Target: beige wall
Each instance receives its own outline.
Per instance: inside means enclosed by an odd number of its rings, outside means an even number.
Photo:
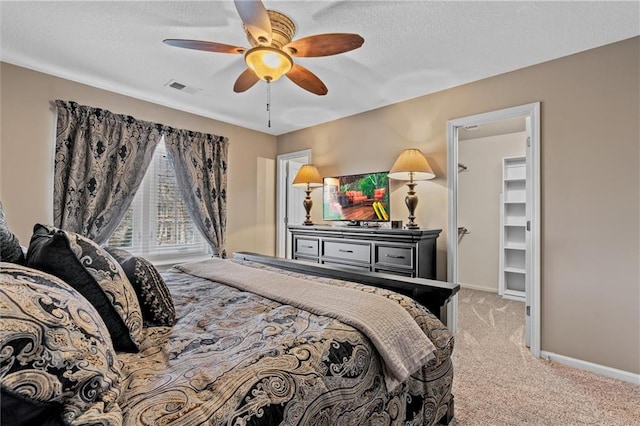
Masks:
[[[635,373],[640,373],[640,200],[639,151],[640,37],[632,39],[375,110],[278,137],[278,154],[309,148],[313,149],[313,161],[324,175],[388,169],[402,148],[417,147],[426,154],[438,176],[435,180],[419,183],[417,190],[420,200],[416,213],[419,226],[447,230],[446,120],[541,101],[541,195],[542,303],[541,346],[543,350]],[[402,203],[405,189],[399,185],[392,188],[392,219],[406,219]],[[438,240],[438,277],[446,276],[446,235],[445,231]]]
[[[437,176],[434,180],[419,183],[416,189],[421,201],[417,209],[417,222],[423,227],[444,229],[438,242],[438,278],[446,278],[446,217],[447,213],[446,122],[450,119],[540,101],[541,107],[542,229],[542,349],[544,350],[640,374],[640,151],[639,146],[640,38],[636,38],[415,99],[278,137],[277,154],[312,148],[314,162],[325,175],[342,174],[389,169],[401,149],[414,146],[425,152]],[[274,176],[275,137],[9,65],[1,64],[0,147],[0,199],[4,203],[9,223],[23,243],[27,242],[34,222],[51,222],[53,115],[48,102],[59,97],[174,126],[226,135],[230,140],[228,249],[273,252],[274,230]],[[399,182],[391,182],[391,217],[407,221],[403,200],[407,188]],[[321,191],[314,191],[316,206],[320,205]]]
[[[521,155],[525,155],[526,145],[526,132],[521,132],[502,135],[463,140],[458,142],[458,161],[467,166],[467,170],[458,174],[458,226],[468,227],[470,233],[463,236],[458,245],[458,279],[461,286],[490,291],[498,293],[500,237],[500,194],[502,190],[502,170],[503,158]]]
[[[195,130],[226,136],[230,141],[229,151],[227,252],[245,250],[274,255],[275,237],[275,192],[274,187],[276,138],[270,135],[172,109],[8,64],[1,63],[0,156],[0,198],[5,208],[8,222],[24,246],[28,244],[33,226],[36,222],[52,223],[52,176],[53,172],[54,114],[49,102],[56,99],[72,100],[82,104],[104,108],[116,113],[128,114],[140,119],[166,124],[175,127]]]

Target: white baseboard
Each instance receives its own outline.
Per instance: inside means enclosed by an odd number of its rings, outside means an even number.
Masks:
[[[588,371],[605,376],[610,377],[634,384],[640,385],[640,374],[637,374],[597,364],[586,361],[565,356],[545,351],[540,351],[540,357],[544,359],[562,364],[579,369]]]
[[[461,283],[459,283],[460,287],[462,288],[466,288],[470,289],[493,293],[497,294],[499,289],[495,288],[490,288],[476,285]]]

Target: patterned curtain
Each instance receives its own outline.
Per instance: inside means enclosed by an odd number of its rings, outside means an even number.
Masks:
[[[209,243],[219,257],[226,257],[225,244],[226,218],[226,206],[228,138],[209,134],[179,129],[166,128],[165,133],[165,142],[168,154],[176,173],[177,184],[180,189],[185,203],[196,226]]]
[[[100,244],[104,243],[115,230],[129,207],[149,165],[156,146],[161,137],[162,125],[138,120],[130,116],[114,114],[106,110],[79,105],[74,102],[56,100],[57,112],[57,126],[54,177],[54,226],[76,232]]]

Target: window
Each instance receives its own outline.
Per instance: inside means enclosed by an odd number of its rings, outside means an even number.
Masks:
[[[143,256],[156,263],[169,262],[204,256],[210,253],[208,245],[193,223],[186,207],[181,198],[177,185],[174,170],[167,157],[164,138],[158,143],[151,162],[140,187],[132,203],[118,227],[109,240],[109,245],[125,249],[137,255]]]

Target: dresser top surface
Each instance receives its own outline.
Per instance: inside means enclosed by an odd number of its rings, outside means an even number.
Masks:
[[[293,233],[311,233],[318,232],[327,235],[346,235],[350,234],[377,236],[411,236],[415,237],[430,236],[437,236],[441,233],[442,229],[399,229],[376,227],[354,226],[337,226],[315,225],[310,226],[298,225],[291,225],[287,228]]]

